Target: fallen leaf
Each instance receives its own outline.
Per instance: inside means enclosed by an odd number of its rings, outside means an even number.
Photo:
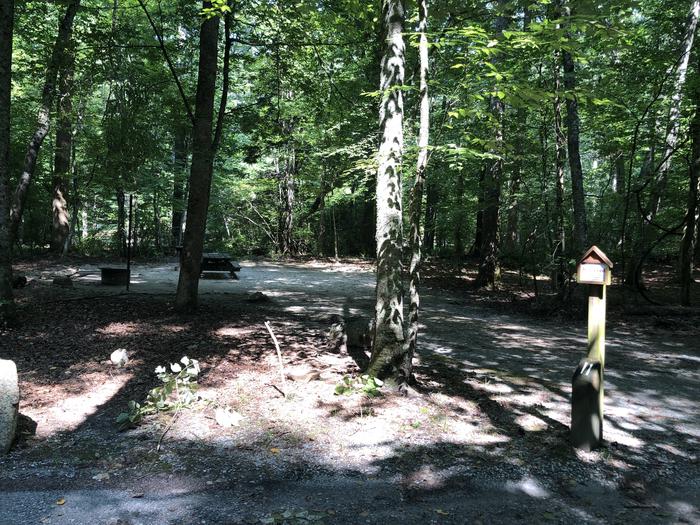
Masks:
[[[65,503],[65,499],[63,498],[61,498],[56,501],[57,506],[58,505],[64,505]]]
[[[269,451],[273,454],[278,454],[280,453],[280,449],[274,447],[269,449]]]

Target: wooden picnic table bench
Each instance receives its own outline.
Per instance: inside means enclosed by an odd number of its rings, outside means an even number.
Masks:
[[[236,272],[238,272],[242,269],[238,262],[232,260],[232,258],[229,254],[218,252],[202,253],[200,273],[209,272],[228,272],[233,279],[238,279]],[[182,258],[182,246],[177,246],[176,249],[180,258]]]
[[[110,286],[123,285],[129,284],[130,276],[130,271],[125,267],[106,266],[100,267],[101,277],[101,284]]]
[[[222,271],[229,272],[232,278],[238,279],[236,272],[240,271],[241,268],[238,262],[233,261],[230,255],[223,253],[216,252],[212,253],[203,253],[202,258],[200,272],[217,271]]]

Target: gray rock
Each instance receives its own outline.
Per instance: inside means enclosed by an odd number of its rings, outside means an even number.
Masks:
[[[256,292],[249,294],[246,300],[247,302],[254,303],[263,303],[270,302],[270,298],[265,294],[259,291],[256,291]]]
[[[19,389],[17,371],[15,363],[10,360],[0,360],[0,453],[3,454],[8,452],[13,442],[15,436],[17,424],[19,401]]]

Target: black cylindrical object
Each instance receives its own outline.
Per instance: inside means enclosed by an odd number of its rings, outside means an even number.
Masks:
[[[577,368],[572,377],[571,438],[573,447],[589,451],[601,444],[603,435],[603,418],[601,398],[602,378],[600,361],[584,358],[579,363]]]

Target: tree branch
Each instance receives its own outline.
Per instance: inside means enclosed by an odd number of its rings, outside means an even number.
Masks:
[[[138,2],[145,14],[153,30],[173,78],[176,84],[189,118],[194,126],[194,115],[183,88],[166,48],[161,34],[149,13],[143,0],[138,0]]]

